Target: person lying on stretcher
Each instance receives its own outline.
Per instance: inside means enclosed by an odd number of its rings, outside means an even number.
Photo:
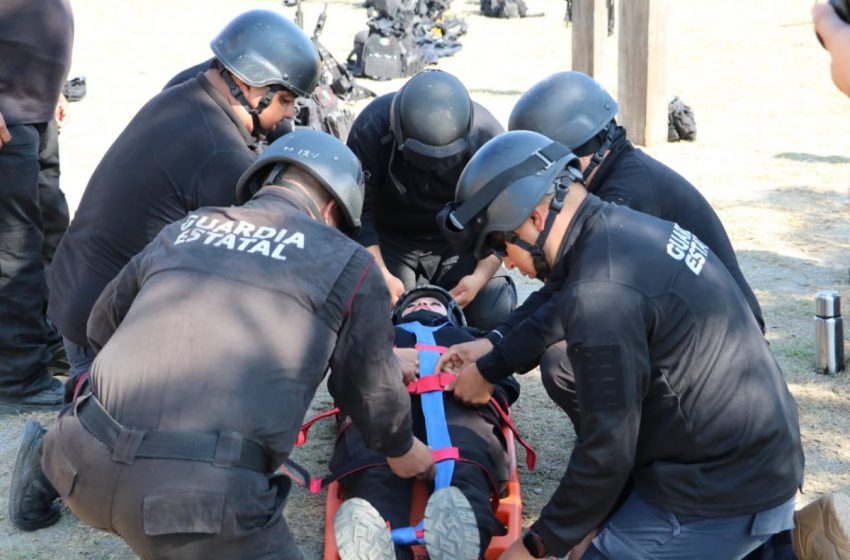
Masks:
[[[503,534],[504,528],[493,515],[491,496],[500,492],[508,479],[510,460],[507,454],[498,411],[492,403],[483,407],[471,408],[453,399],[450,393],[434,392],[411,395],[414,434],[427,443],[437,455],[446,447],[459,449],[459,459],[438,462],[433,493],[426,508],[424,524],[410,528],[410,515],[413,480],[398,478],[387,468],[378,466],[357,471],[341,479],[342,497],[346,499],[334,519],[337,546],[342,560],[412,559],[410,544],[424,543],[431,560],[473,560],[481,558],[494,534]],[[402,364],[405,382],[412,391],[411,384],[428,377],[435,367],[440,348],[475,339],[474,329],[466,328],[463,314],[449,293],[435,285],[412,289],[398,300],[393,314],[396,354]],[[347,427],[338,438],[330,464],[331,470],[345,469],[345,465],[380,464],[382,457],[366,447],[359,432],[353,427]],[[496,385],[494,397],[503,411],[519,397],[519,384],[511,377]],[[374,552],[362,555],[369,546]]]

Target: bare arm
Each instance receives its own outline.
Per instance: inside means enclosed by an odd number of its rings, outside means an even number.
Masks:
[[[464,307],[469,304],[499,269],[501,265],[501,259],[493,255],[491,255],[479,261],[473,273],[460,279],[457,285],[450,291],[460,307]]]
[[[4,145],[10,142],[12,137],[8,130],[4,119],[2,113],[0,113],[0,149],[2,149]]]
[[[390,301],[391,305],[394,305],[399,297],[404,293],[404,286],[403,282],[389,271],[383,259],[380,247],[379,245],[372,245],[366,248],[374,257],[383,275],[385,281],[390,292]]]
[[[850,25],[842,21],[832,7],[828,4],[815,4],[812,9],[812,16],[816,31],[821,38],[825,47],[831,56],[831,73],[833,81],[837,88],[846,95],[850,96]]]

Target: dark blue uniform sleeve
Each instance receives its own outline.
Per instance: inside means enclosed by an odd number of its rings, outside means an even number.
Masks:
[[[365,178],[365,195],[361,218],[361,227],[358,242],[365,247],[379,245],[379,239],[375,223],[376,209],[377,202],[388,166],[388,153],[392,146],[383,144],[381,139],[389,133],[389,128],[380,126],[378,121],[384,122],[384,118],[377,117],[383,102],[375,104],[376,99],[366,107],[355,120],[347,138],[347,145],[361,162]]]
[[[564,339],[558,305],[559,292],[563,285],[563,280],[556,276],[549,281],[539,290],[530,294],[523,304],[511,313],[505,321],[494,329],[487,337],[494,345],[493,350],[478,360],[476,364],[483,377],[493,384],[515,372],[525,372],[536,366],[541,356],[548,346]]]
[[[574,448],[565,474],[556,491],[542,511],[533,528],[542,538],[548,553],[557,556],[564,555],[591,531],[597,528],[611,512],[629,477],[634,463],[641,418],[641,405],[649,385],[650,367],[646,328],[648,302],[633,289],[605,282],[581,284],[566,292],[562,301],[562,314],[567,337],[568,355],[575,373],[577,393],[581,414],[582,433]]]
[[[393,353],[393,329],[390,319],[389,293],[377,266],[372,259],[355,285],[330,363],[329,391],[342,411],[351,418],[369,448],[395,458],[406,453],[413,445],[412,423],[410,413],[410,399],[404,386],[400,367]]]

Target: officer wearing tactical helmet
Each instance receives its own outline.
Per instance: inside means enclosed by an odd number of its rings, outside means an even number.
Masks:
[[[677,224],[604,201],[585,190],[578,170],[579,160],[569,149],[533,131],[510,131],[490,141],[471,159],[459,181],[456,200],[443,215],[445,232],[457,249],[481,256],[491,251],[505,255],[504,263],[530,276],[548,276],[559,288],[549,300],[569,351],[564,357],[574,375],[572,386],[546,387],[555,403],[580,421],[578,438],[561,484],[530,529],[500,557],[504,560],[567,555],[580,558],[741,558],[776,533],[793,527],[794,498],[803,474],[803,457],[795,402],[742,293],[718,257],[698,237]],[[484,373],[455,346],[445,353],[436,367],[460,370],[450,389],[459,400],[472,404],[485,403],[499,377]],[[531,318],[495,346],[506,353],[540,332]]]
[[[240,178],[236,191],[240,206],[202,208],[164,229],[103,291],[92,311],[87,335],[98,354],[87,377],[83,377],[72,404],[46,434],[36,421],[28,423],[12,482],[12,495],[19,494],[29,517],[57,518],[57,495],[86,524],[119,534],[141,558],[253,558],[302,559],[281,512],[290,489],[290,479],[273,474],[291,452],[309,402],[329,370],[328,387],[339,407],[352,419],[369,447],[388,456],[389,467],[400,477],[427,476],[434,466],[429,448],[411,435],[410,404],[391,345],[392,333],[388,292],[372,255],[342,233],[356,236],[363,199],[361,167],[354,154],[332,135],[300,129],[276,141]],[[39,450],[43,439],[43,457],[39,466]]]
[[[676,223],[699,237],[721,260],[744,294],[759,325],[764,329],[764,322],[759,303],[740,270],[735,253],[724,227],[711,206],[694,186],[678,173],[633,146],[626,136],[626,130],[617,124],[615,118],[619,108],[617,103],[600,84],[584,73],[568,71],[555,74],[534,85],[517,102],[509,118],[509,130],[529,130],[538,132],[570,148],[580,158],[586,189],[600,198]]]
[[[554,74],[535,85],[520,98],[510,115],[509,126],[510,130],[531,130],[546,135],[571,149],[578,158],[583,175],[582,181],[588,191],[606,201],[616,203],[678,224],[695,235],[720,259],[744,295],[760,328],[765,328],[760,306],[740,269],[733,249],[722,223],[710,205],[694,186],[676,172],[634,147],[626,138],[626,131],[615,122],[618,104],[596,81],[583,73],[570,71]],[[498,377],[539,362],[544,383],[549,391],[574,386],[557,314],[557,303],[549,299],[559,291],[562,278],[539,273],[535,277],[548,283],[526,300],[521,308],[522,312],[513,314],[483,339],[477,341],[467,350],[473,358],[479,358],[479,367],[485,376]],[[488,353],[503,336],[519,342],[499,347]],[[575,406],[571,407],[570,416],[578,432],[580,422]],[[520,333],[513,333],[525,319],[528,327]]]
[[[319,80],[319,57],[309,38],[293,22],[269,10],[251,10],[234,18],[210,44],[215,57],[213,65],[197,77],[163,91],[145,105],[114,142],[91,177],[74,218],[57,251],[48,278],[50,293],[48,314],[63,337],[74,378],[86,370],[94,355],[86,340],[86,322],[94,302],[103,288],[164,226],[203,206],[234,204],[233,184],[256,158],[257,139],[283,119],[294,115],[294,101],[297,95],[309,95]]]
[[[504,131],[489,111],[471,100],[465,86],[455,77],[443,71],[427,70],[415,75],[397,92],[384,95],[372,101],[360,114],[352,125],[347,144],[362,162],[366,176],[366,196],[363,215],[363,228],[359,240],[377,259],[383,271],[393,299],[423,280],[447,289],[463,308],[471,325],[486,330],[492,328],[516,306],[516,291],[508,276],[501,272],[499,259],[490,257],[477,261],[467,255],[457,255],[446,246],[435,220],[436,213],[454,198],[456,182],[466,162],[489,139]]]

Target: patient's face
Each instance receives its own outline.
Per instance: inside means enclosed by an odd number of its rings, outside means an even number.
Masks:
[[[426,310],[439,314],[443,316],[447,315],[447,308],[438,300],[431,297],[421,297],[408,304],[402,311],[401,316],[404,317],[413,312],[417,311]]]

